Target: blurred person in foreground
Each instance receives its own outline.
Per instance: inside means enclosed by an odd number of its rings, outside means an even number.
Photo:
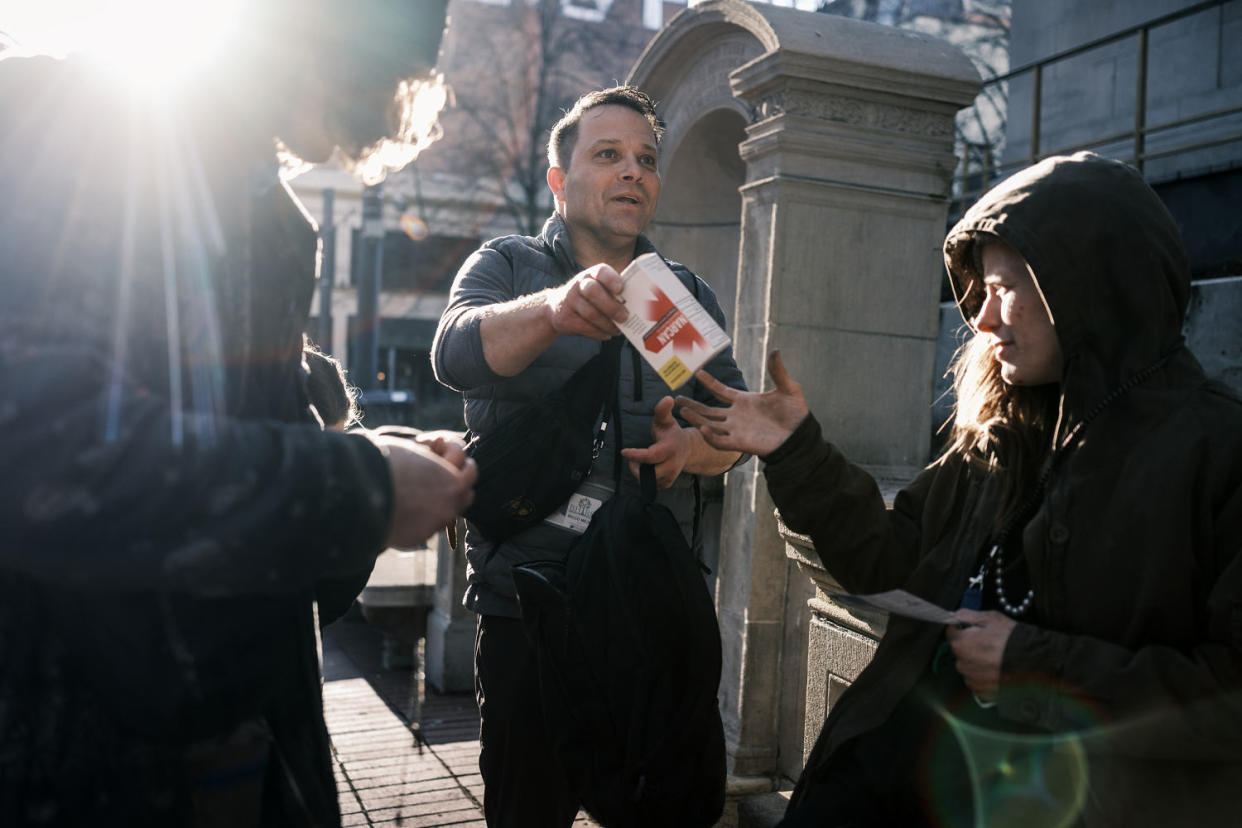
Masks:
[[[1181,336],[1190,289],[1187,261],[1175,222],[1133,168],[1082,152],[1050,158],[1004,181],[983,197],[949,233],[943,250],[960,311],[975,333],[955,362],[956,410],[947,449],[886,508],[874,480],[827,442],[777,353],[769,361],[775,389],[746,395],[701,378],[729,407],[719,409],[680,399],[682,413],[715,446],[760,454],[771,496],[790,529],[809,534],[828,571],[853,594],[902,588],[956,613],[969,626],[945,627],[893,616],[872,662],[833,707],[791,800],[784,826],[955,825],[1222,825],[1237,822],[1242,765],[1242,403],[1222,385],[1208,380]]]
[[[554,390],[601,349],[598,343],[620,334],[616,322],[626,319],[619,274],[636,256],[656,250],[643,233],[655,213],[660,190],[659,149],[662,126],[650,97],[632,86],[590,92],[579,99],[550,132],[548,181],[556,206],[538,237],[508,236],[489,241],[463,264],[457,275],[433,342],[432,361],[438,380],[464,394],[466,422],[473,433],[483,435],[523,406]],[[563,562],[584,528],[554,516],[495,544],[468,520],[465,537],[468,571],[464,605],[479,615],[475,649],[475,689],[480,711],[480,768],[484,783],[484,808],[488,826],[570,826],[580,806],[557,762],[543,715],[535,654],[522,625],[512,574],[513,566],[533,561]],[[580,492],[591,497],[592,511],[611,496],[615,478],[630,491],[638,492],[638,464],[653,464],[661,503],[669,508],[690,537],[699,507],[694,476],[721,474],[741,459],[738,451],[713,449],[692,429],[674,418],[667,384],[628,342],[622,349],[616,395],[620,421],[608,424],[605,441]],[[681,264],[668,266],[720,325],[725,323],[712,289]],[[705,371],[729,387],[745,388],[730,347],[706,362]],[[634,475],[615,473],[616,440],[625,444],[620,454]],[[693,379],[685,389],[700,400],[712,399]]]
[[[475,471],[457,439],[435,434],[411,440],[322,431],[307,401],[302,345],[316,269],[315,229],[278,174],[274,138],[308,161],[325,160],[336,146],[353,158],[388,135],[405,80],[427,72],[443,25],[443,3],[276,1],[252,5],[225,60],[195,75],[163,99],[137,93],[85,59],[11,58],[0,61],[0,255],[5,295],[0,305],[0,468],[0,787],[0,822],[7,826],[334,826],[340,821],[320,691],[315,594],[319,584],[363,569],[386,546],[417,546],[469,504]]]

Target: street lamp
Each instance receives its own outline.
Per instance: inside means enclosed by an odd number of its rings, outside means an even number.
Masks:
[[[364,390],[378,390],[378,358],[380,338],[380,315],[379,298],[382,284],[384,229],[382,184],[365,186],[362,195],[362,216],[361,239],[363,254],[358,272],[357,296],[358,300],[356,337],[350,348],[358,347],[357,375],[364,383]]]

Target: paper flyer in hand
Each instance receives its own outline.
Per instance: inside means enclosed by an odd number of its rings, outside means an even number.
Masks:
[[[904,590],[899,589],[868,595],[833,594],[832,599],[843,605],[883,611],[931,623],[964,627],[972,625],[957,618],[954,613],[927,601]]]
[[[656,253],[647,253],[635,259],[621,274],[625,283],[622,296],[630,313],[627,321],[619,326],[626,337],[653,367],[671,389],[679,388],[705,363],[729,345],[729,337]]]

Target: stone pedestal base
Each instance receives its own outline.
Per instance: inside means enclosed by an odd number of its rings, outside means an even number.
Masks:
[[[461,693],[473,691],[473,649],[475,630],[475,616],[453,618],[437,610],[432,612],[428,620],[426,655],[426,676],[429,683],[440,693]]]
[[[434,688],[443,693],[473,692],[473,651],[477,616],[461,605],[466,582],[466,565],[463,540],[465,533],[465,522],[459,518],[456,529],[457,548],[450,547],[445,533],[441,532],[435,540],[436,562],[435,591],[433,606],[428,619],[426,643],[426,679]]]

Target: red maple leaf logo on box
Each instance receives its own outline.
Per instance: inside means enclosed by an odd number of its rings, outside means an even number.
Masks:
[[[706,342],[696,327],[692,325],[683,312],[657,287],[653,286],[654,298],[648,304],[646,318],[657,320],[653,326],[643,337],[644,347],[652,353],[660,353],[671,341],[674,351],[692,352],[695,345],[706,346]]]

